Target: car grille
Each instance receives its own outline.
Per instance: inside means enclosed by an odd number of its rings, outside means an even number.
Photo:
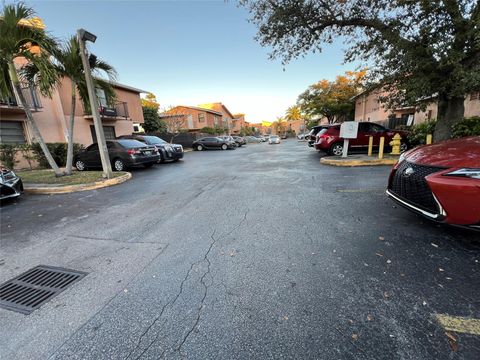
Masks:
[[[412,204],[424,210],[434,213],[438,213],[439,209],[431,190],[427,183],[425,177],[433,173],[443,170],[445,169],[441,167],[426,166],[403,161],[397,169],[393,177],[389,186],[389,189],[398,196]],[[410,168],[414,171],[409,174],[404,172],[409,168]]]

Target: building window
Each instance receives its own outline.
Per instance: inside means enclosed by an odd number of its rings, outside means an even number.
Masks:
[[[471,101],[476,100],[480,100],[480,91],[476,91],[478,92],[474,92],[470,94],[470,99]]]
[[[107,107],[108,106],[106,97],[105,92],[103,89],[96,89],[96,95],[100,106],[105,107]]]
[[[23,127],[23,122],[19,121],[0,121],[0,143],[5,144],[22,144],[26,143],[26,140]]]
[[[219,122],[219,117],[218,116],[214,116],[214,125],[217,126],[218,126]]]
[[[116,139],[115,128],[114,126],[103,126],[104,133],[106,141],[107,140],[114,140]],[[97,139],[94,125],[90,125],[91,132],[93,144],[97,142]]]
[[[205,120],[205,114],[203,113],[198,113],[198,121],[200,122],[204,122]]]

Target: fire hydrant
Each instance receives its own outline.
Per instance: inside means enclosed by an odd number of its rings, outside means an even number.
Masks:
[[[389,144],[392,148],[391,155],[400,155],[401,139],[401,138],[400,134],[396,133],[393,138],[391,142]]]

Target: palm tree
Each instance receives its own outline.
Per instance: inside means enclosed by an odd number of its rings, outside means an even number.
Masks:
[[[292,105],[294,106],[290,106],[286,111],[285,115],[285,119],[288,121],[296,121],[304,119],[301,111],[300,106],[296,105]]]
[[[18,71],[14,63],[15,59],[24,59],[28,62],[35,65],[39,70],[35,82],[39,89],[41,94],[45,96],[51,96],[52,89],[58,81],[58,76],[50,60],[50,54],[56,51],[57,47],[56,41],[46,33],[44,29],[35,24],[33,19],[34,11],[21,3],[5,5],[0,20],[0,95],[5,96],[14,96],[10,86],[11,83],[26,114],[27,120],[33,134],[34,140],[38,142],[49,164],[57,177],[62,175],[47,147],[35,122],[30,108],[22,91],[22,86]]]
[[[73,143],[74,121],[76,108],[77,92],[86,110],[91,109],[88,94],[84,70],[80,54],[80,47],[76,36],[72,36],[54,55],[55,59],[54,64],[55,70],[61,78],[68,77],[71,81],[71,110],[68,128],[67,162],[66,163],[65,175],[72,175],[73,151]],[[97,75],[102,70],[111,80],[115,80],[116,76],[116,71],[111,65],[92,56],[89,61],[92,72]],[[103,90],[109,103],[113,102],[115,98],[115,93],[110,83],[95,76],[94,80],[96,87]],[[28,79],[34,79],[40,70],[33,63],[26,66],[23,71],[24,76]]]
[[[276,121],[273,122],[272,125],[275,130],[276,133],[278,134],[282,133],[285,129],[285,123],[283,118],[281,117],[277,117]]]

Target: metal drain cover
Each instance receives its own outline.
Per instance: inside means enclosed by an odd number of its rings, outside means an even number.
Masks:
[[[76,282],[83,278],[88,273],[62,268],[40,265],[4,283],[0,287],[0,307],[25,314],[29,314]]]

